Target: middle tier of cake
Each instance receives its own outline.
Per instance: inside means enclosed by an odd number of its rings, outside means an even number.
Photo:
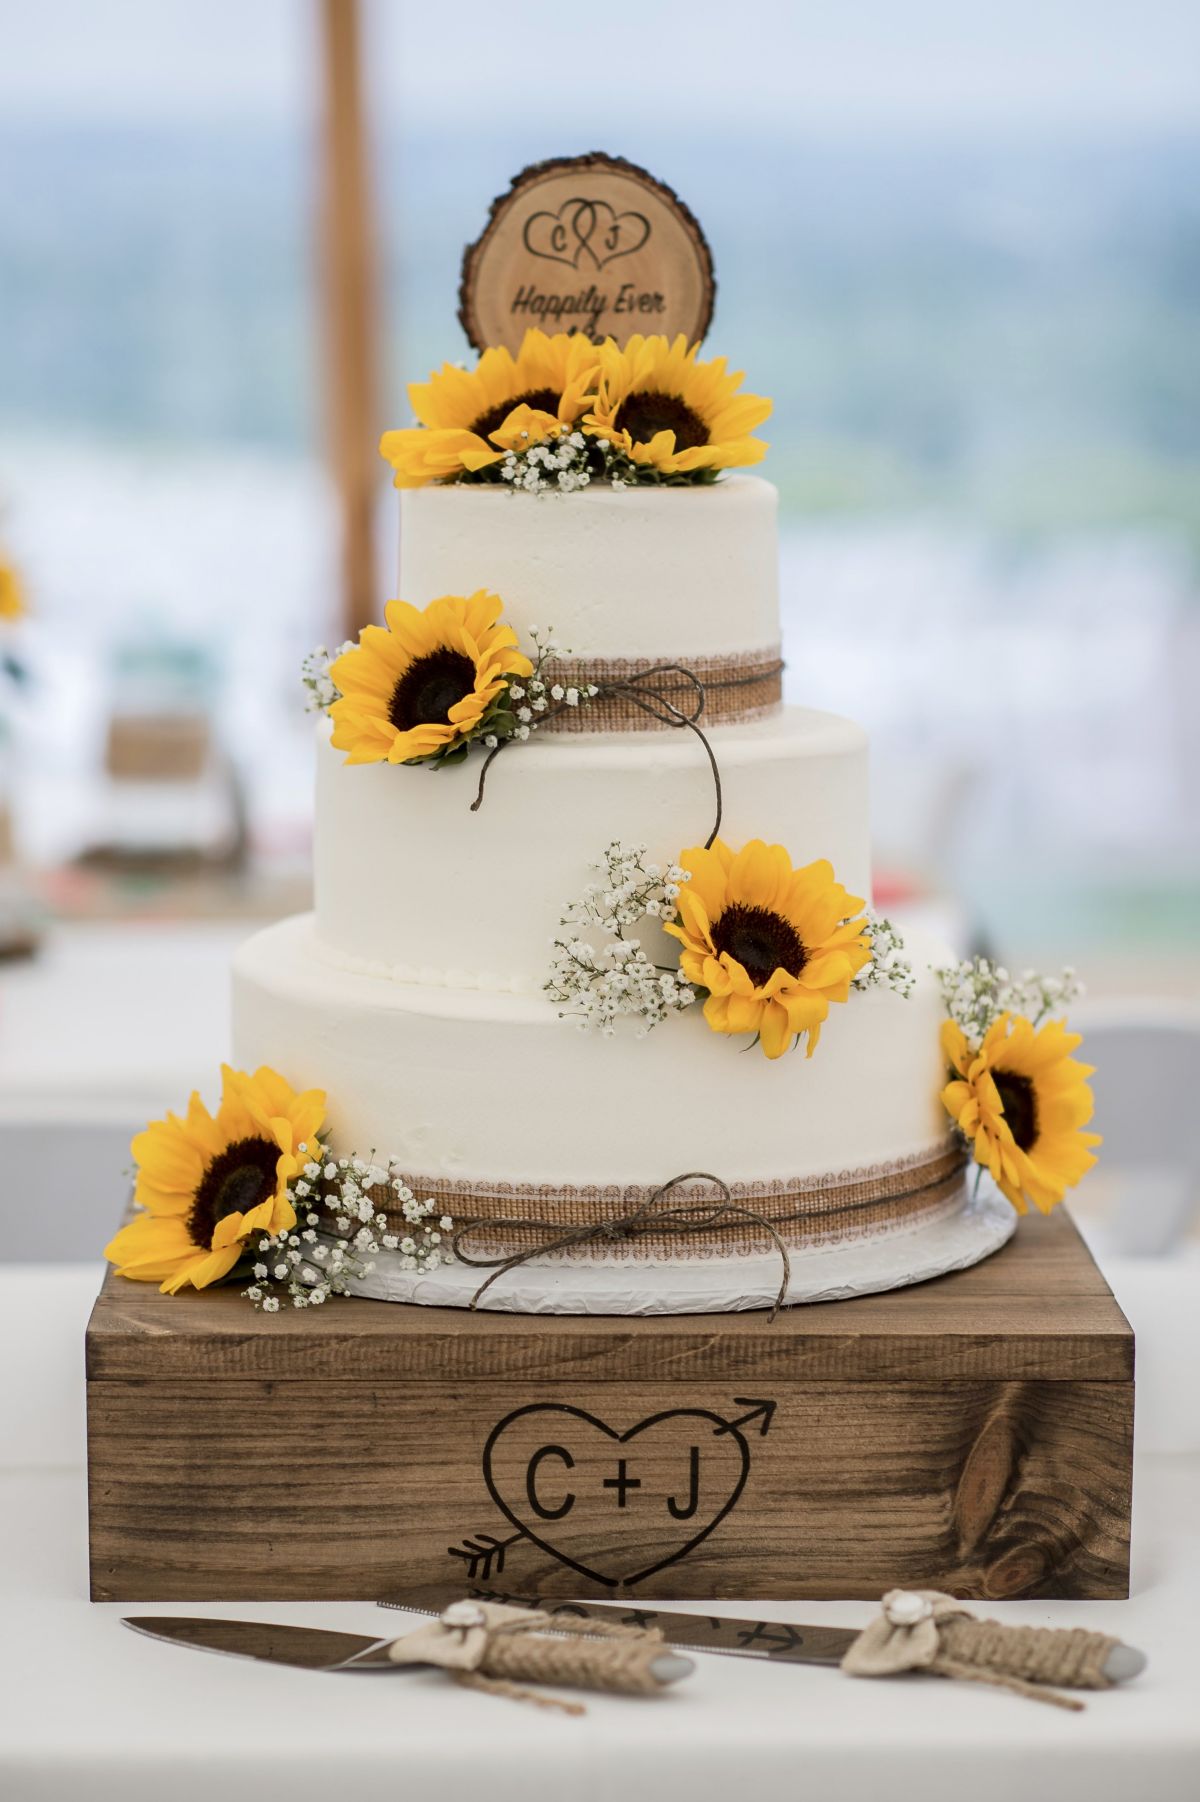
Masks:
[[[563,908],[581,896],[609,842],[646,846],[649,858],[665,867],[684,850],[705,843],[715,819],[716,791],[704,749],[690,730],[650,734],[538,735],[505,751],[491,767],[482,805],[472,813],[483,758],[440,769],[346,764],[322,732],[318,745],[315,862],[316,956],[348,971],[429,987],[537,995],[545,981]],[[850,720],[813,710],[786,708],[767,720],[713,731],[712,742],[721,772],[722,838],[736,848],[755,837],[784,845],[796,865],[826,858],[851,895],[871,901],[866,735]]]
[[[399,1158],[410,1178],[553,1188],[661,1183],[684,1171],[712,1171],[734,1184],[767,1182],[787,1189],[806,1179],[867,1180],[882,1173],[933,1172],[898,1188],[923,1191],[911,1200],[947,1206],[961,1158],[948,1154],[939,1028],[944,1009],[931,967],[945,960],[941,947],[917,934],[908,943],[916,980],[912,998],[874,989],[831,1008],[813,1057],[799,1050],[771,1062],[744,1040],[712,1033],[697,1006],[639,1039],[629,1021],[614,1039],[577,1030],[541,998],[392,983],[327,965],[314,936],[312,918],[304,915],[263,930],[241,947],[234,964],[234,1053],[240,1068],[269,1064],[297,1089],[323,1088],[335,1148]]]

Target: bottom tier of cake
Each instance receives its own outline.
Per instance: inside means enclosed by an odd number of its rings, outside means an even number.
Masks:
[[[476,1256],[522,1259],[487,1295],[494,1306],[610,1312],[756,1306],[774,1299],[786,1248],[791,1301],[893,1286],[971,1262],[1002,1243],[1008,1224],[995,1208],[968,1208],[962,1159],[948,1139],[938,1092],[945,1078],[938,1034],[942,1005],[932,968],[943,959],[939,946],[909,939],[917,979],[911,999],[873,990],[832,1008],[814,1057],[798,1051],[775,1061],[707,1029],[698,1007],[638,1040],[632,1030],[610,1039],[576,1031],[541,999],[419,987],[349,971],[325,961],[308,916],[261,931],[238,952],[234,969],[234,1053],[241,1068],[270,1064],[296,1087],[325,1089],[333,1145],[398,1165],[417,1194],[435,1196],[454,1219],[479,1222],[470,1244]],[[412,1282],[403,1270],[379,1271],[375,1293],[456,1306],[471,1299],[468,1272],[455,1267]],[[819,1257],[828,1281],[814,1265],[806,1281],[800,1264]]]

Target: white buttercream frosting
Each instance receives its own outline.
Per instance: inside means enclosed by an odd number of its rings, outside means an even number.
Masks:
[[[323,733],[318,752],[315,870],[317,932],[326,955],[358,969],[424,983],[541,992],[561,911],[595,875],[590,867],[612,839],[649,846],[649,857],[664,866],[707,837],[714,820],[714,784],[703,750],[689,732],[536,736],[505,751],[492,767],[482,807],[472,814],[482,754],[443,769],[346,764]],[[786,845],[796,864],[827,857],[852,895],[870,899],[866,737],[852,721],[810,710],[788,708],[763,721],[714,731],[724,798],[723,838],[736,847],[755,836]]]
[[[578,657],[671,659],[775,650],[780,636],[775,488],[761,478],[735,474],[709,486],[612,489],[602,484],[571,495],[519,495],[497,486],[435,486],[401,492],[399,596],[418,607],[443,594],[469,594],[482,587],[501,595],[506,619],[526,641],[530,625],[553,630],[556,642]]]
[[[440,770],[346,765],[323,731],[317,750],[316,912],[266,929],[241,948],[234,967],[234,1052],[243,1068],[269,1063],[297,1088],[324,1088],[336,1146],[397,1159],[415,1176],[519,1185],[657,1187],[683,1171],[707,1170],[734,1184],[791,1182],[927,1159],[946,1143],[936,946],[916,939],[908,947],[917,976],[911,1000],[878,989],[832,1006],[814,1057],[799,1051],[774,1061],[707,1028],[698,1004],[639,1040],[631,1023],[613,1039],[572,1030],[542,993],[561,913],[595,874],[591,866],[614,838],[664,867],[710,834],[715,791],[703,748],[686,730],[633,733],[537,734],[496,761],[480,811],[471,812],[482,757]],[[779,640],[774,488],[755,477],[734,476],[710,487],[531,496],[488,487],[427,488],[402,495],[401,596],[419,607],[441,594],[493,589],[523,641],[539,625],[578,658],[688,661],[770,651]],[[756,836],[785,845],[797,865],[825,857],[851,893],[870,901],[866,738],[848,719],[784,707],[753,723],[711,729],[723,790],[722,836],[736,847]],[[702,1304],[673,1296],[647,1272],[631,1292],[630,1308]],[[981,1252],[939,1244],[928,1272]],[[676,963],[677,946],[661,937],[662,962]],[[958,1220],[952,1194],[938,1216]],[[653,955],[658,925],[640,934]]]
[[[774,1061],[708,1029],[697,1007],[638,1040],[631,1029],[611,1039],[575,1031],[541,998],[389,982],[331,965],[316,954],[312,916],[301,916],[262,931],[239,950],[234,971],[234,1046],[240,1067],[269,1063],[296,1086],[326,1089],[332,1130],[341,1148],[397,1156],[417,1173],[530,1183],[659,1183],[684,1170],[705,1169],[739,1182],[855,1170],[929,1152],[945,1139],[946,1121],[938,1096],[943,1074],[938,1029],[943,1009],[929,964],[943,960],[940,948],[921,939],[909,944],[918,982],[909,1001],[887,991],[868,992],[832,1008],[813,1058],[799,1051]]]

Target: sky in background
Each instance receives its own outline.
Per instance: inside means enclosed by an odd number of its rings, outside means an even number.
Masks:
[[[446,124],[456,108],[468,130],[533,112],[541,124],[599,130],[619,111],[729,136],[782,122],[846,134],[882,129],[1056,131],[1188,129],[1200,122],[1200,7],[1192,0],[1013,0],[999,8],[950,0],[859,0],[851,6],[759,0],[737,6],[708,0],[649,0],[604,11],[499,7],[491,0],[459,0],[449,6],[376,0],[369,7],[373,78],[381,104],[402,111],[409,125]],[[0,3],[0,112],[12,119],[181,123],[189,117],[259,122],[293,115],[299,97],[311,91],[314,6],[301,0],[16,0]],[[595,57],[595,99],[589,99],[589,67]]]

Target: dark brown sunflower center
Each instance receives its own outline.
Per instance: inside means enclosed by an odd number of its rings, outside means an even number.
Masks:
[[[560,395],[553,389],[543,388],[526,391],[485,411],[473,421],[468,430],[483,438],[489,439],[491,433],[499,428],[512,410],[522,404],[557,417]]]
[[[1008,1072],[993,1072],[994,1081],[1001,1100],[1004,1116],[1019,1149],[1027,1153],[1036,1141],[1038,1132],[1037,1104],[1033,1083],[1026,1075]]]
[[[465,653],[446,647],[440,647],[414,661],[395,684],[389,705],[389,719],[400,732],[425,724],[446,724],[451,708],[473,690],[476,673],[474,662]]]
[[[196,1190],[188,1227],[195,1244],[209,1245],[217,1222],[232,1213],[244,1213],[276,1193],[276,1170],[280,1152],[277,1144],[255,1136],[231,1143],[209,1163]]]
[[[782,967],[793,976],[799,976],[807,961],[808,953],[792,925],[780,915],[761,907],[735,904],[726,908],[712,927],[712,940],[718,954],[727,953],[741,964],[757,987],[766,984],[777,968]]]
[[[632,392],[621,405],[615,416],[615,428],[628,432],[635,443],[648,443],[659,431],[674,431],[676,452],[709,444],[710,440],[708,427],[698,414],[679,397],[654,390]]]

